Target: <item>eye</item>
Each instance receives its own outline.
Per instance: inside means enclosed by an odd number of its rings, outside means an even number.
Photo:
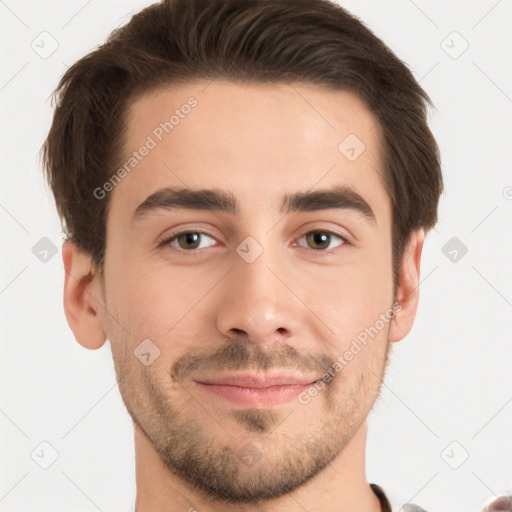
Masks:
[[[210,244],[204,247],[200,247],[201,237],[207,237],[215,241],[213,237],[205,233],[197,231],[181,231],[173,234],[159,243],[159,247],[170,246],[179,251],[183,251],[187,252],[209,247],[215,244]],[[329,231],[319,230],[313,230],[301,236],[299,239],[306,238],[307,243],[312,245],[316,252],[327,252],[326,249],[332,242],[332,237],[336,238],[341,241],[334,247],[330,247],[333,249],[347,243],[347,239],[339,235]]]
[[[210,235],[197,231],[181,231],[183,232],[173,233],[171,236],[160,242],[159,247],[163,247],[169,245],[174,248],[178,250],[192,250],[204,248],[199,246],[200,238],[205,236],[214,240]],[[174,242],[177,242],[178,246],[174,245]]]
[[[330,245],[332,241],[332,237],[336,238],[341,241],[334,247],[330,247],[333,249],[347,242],[345,238],[329,231],[318,230],[314,230],[304,234],[300,239],[306,238],[307,243],[317,247],[312,247],[320,250],[316,252],[323,252]]]

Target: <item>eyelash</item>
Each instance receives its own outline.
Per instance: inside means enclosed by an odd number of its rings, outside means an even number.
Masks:
[[[180,236],[187,234],[196,234],[205,235],[209,237],[214,238],[212,235],[204,232],[192,230],[185,230],[173,233],[158,244],[158,248],[170,248],[176,251],[185,253],[189,252],[195,255],[199,251],[207,250],[211,247],[200,249],[193,249],[187,250],[170,246],[170,244]],[[331,231],[318,229],[309,231],[300,236],[299,239],[311,234],[316,233],[331,235],[333,235],[341,240],[343,242],[337,247],[330,250],[316,250],[312,249],[314,252],[320,255],[324,255],[331,254],[336,249],[344,245],[350,244],[346,237],[344,237],[337,233]],[[302,248],[306,248],[301,246],[300,246]]]

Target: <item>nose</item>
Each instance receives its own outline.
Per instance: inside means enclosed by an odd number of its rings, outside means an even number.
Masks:
[[[282,269],[283,265],[278,263],[278,258],[268,256],[268,251],[264,251],[257,259],[249,263],[242,258],[235,258],[234,266],[221,284],[222,288],[217,313],[217,327],[222,334],[229,338],[235,336],[241,339],[246,338],[254,343],[271,344],[277,341],[287,341],[299,331],[299,324],[306,310],[293,291],[292,273]]]

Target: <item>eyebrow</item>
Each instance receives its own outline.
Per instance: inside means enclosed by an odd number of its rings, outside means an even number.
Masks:
[[[184,209],[205,210],[224,212],[230,214],[237,214],[239,210],[239,204],[236,198],[231,192],[217,189],[202,189],[174,188],[170,187],[160,189],[148,196],[136,209],[132,218],[132,222],[148,214],[162,210]],[[285,194],[282,198],[279,213],[284,215],[295,212],[314,211],[328,209],[353,210],[371,222],[376,223],[374,212],[368,203],[353,189],[341,185],[331,188]]]

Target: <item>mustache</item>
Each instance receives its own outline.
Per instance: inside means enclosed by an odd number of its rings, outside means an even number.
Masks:
[[[267,371],[273,369],[280,369],[295,370],[305,372],[314,372],[322,374],[336,362],[325,354],[312,352],[281,343],[275,344],[270,350],[264,350],[261,345],[245,341],[230,340],[226,345],[197,354],[193,352],[185,355],[176,362],[171,371],[171,375],[175,381],[180,382],[194,374],[206,370],[210,371],[239,370]]]

